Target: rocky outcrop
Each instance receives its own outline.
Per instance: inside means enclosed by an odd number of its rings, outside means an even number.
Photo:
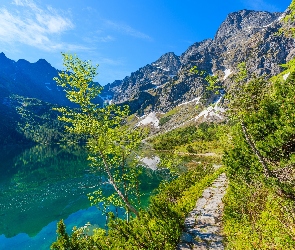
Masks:
[[[114,83],[106,85],[104,88],[104,93],[113,93],[113,102],[120,103],[131,100],[137,96],[139,92],[145,92],[149,90],[154,90],[158,88],[164,84],[170,81],[178,72],[180,68],[181,64],[179,57],[174,54],[175,53],[170,52],[163,55],[156,61],[141,68],[135,72],[131,73],[131,75],[126,77],[121,81],[115,81]]]

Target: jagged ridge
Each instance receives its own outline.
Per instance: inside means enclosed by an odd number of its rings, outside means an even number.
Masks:
[[[279,65],[284,63],[293,57],[295,52],[294,47],[294,39],[284,37],[277,35],[277,32],[282,25],[281,20],[285,13],[272,13],[264,11],[258,11],[243,10],[229,14],[218,30],[214,38],[195,43],[186,50],[182,55],[178,56],[171,52],[163,55],[155,62],[147,65],[120,81],[119,80],[105,86],[104,92],[111,96],[114,102],[120,104],[129,104],[132,112],[136,112],[141,115],[152,111],[161,112],[166,112],[183,102],[189,101],[203,94],[204,88],[204,78],[189,74],[190,67],[196,66],[200,69],[217,75],[224,80],[225,87],[230,84],[229,75],[235,71],[238,63],[246,61],[250,72],[260,75],[265,73],[271,76],[277,74],[281,71]],[[213,96],[209,102],[215,100]]]

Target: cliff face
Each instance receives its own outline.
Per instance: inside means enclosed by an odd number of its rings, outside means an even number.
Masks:
[[[165,112],[184,102],[189,101],[197,97],[202,96],[204,89],[204,79],[188,72],[193,66],[197,66],[197,68],[219,76],[224,82],[225,88],[230,82],[229,76],[236,71],[238,63],[245,61],[250,72],[260,75],[265,74],[272,76],[280,72],[280,68],[278,65],[285,63],[295,55],[294,39],[284,37],[277,34],[278,30],[284,25],[281,20],[286,13],[272,13],[261,11],[255,11],[243,10],[241,11],[229,14],[225,21],[220,26],[214,38],[195,43],[186,50],[182,55],[178,56],[171,52],[163,55],[156,61],[141,68],[124,79],[105,86],[103,95],[108,94],[112,101],[119,104],[129,104],[132,111],[141,114],[147,113],[151,111],[161,112]]]

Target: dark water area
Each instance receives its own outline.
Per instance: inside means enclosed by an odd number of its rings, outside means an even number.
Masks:
[[[106,216],[101,213],[96,207],[91,207],[87,195],[97,189],[99,186],[106,185],[105,188],[109,188],[105,183],[106,177],[93,173],[88,165],[87,156],[87,152],[82,148],[78,146],[63,146],[59,145],[51,146],[42,146],[39,145],[29,148],[18,146],[9,146],[0,148],[0,249],[49,249],[50,244],[56,239],[56,224],[58,220],[64,219],[70,233],[72,226],[82,226],[89,222],[94,225],[105,227],[106,223]],[[167,171],[156,171],[144,167],[142,179],[143,204],[148,204],[148,198],[153,190],[158,186],[161,180],[167,178]],[[119,210],[119,216],[123,218],[125,216],[124,212]]]

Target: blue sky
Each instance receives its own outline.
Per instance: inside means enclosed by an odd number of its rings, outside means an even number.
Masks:
[[[36,62],[39,58],[44,58],[56,68],[62,69],[62,58],[60,52],[76,53],[80,58],[99,64],[99,75],[97,79],[103,85],[114,80],[123,78],[139,68],[158,59],[163,54],[167,52],[173,52],[178,55],[182,53],[192,44],[207,38],[213,38],[219,26],[229,13],[243,9],[274,11],[284,11],[292,0],[229,0],[225,1],[215,0],[207,1],[185,0],[81,0],[1,0],[0,7],[0,52],[4,52],[6,56],[14,60],[25,59],[31,62]]]

